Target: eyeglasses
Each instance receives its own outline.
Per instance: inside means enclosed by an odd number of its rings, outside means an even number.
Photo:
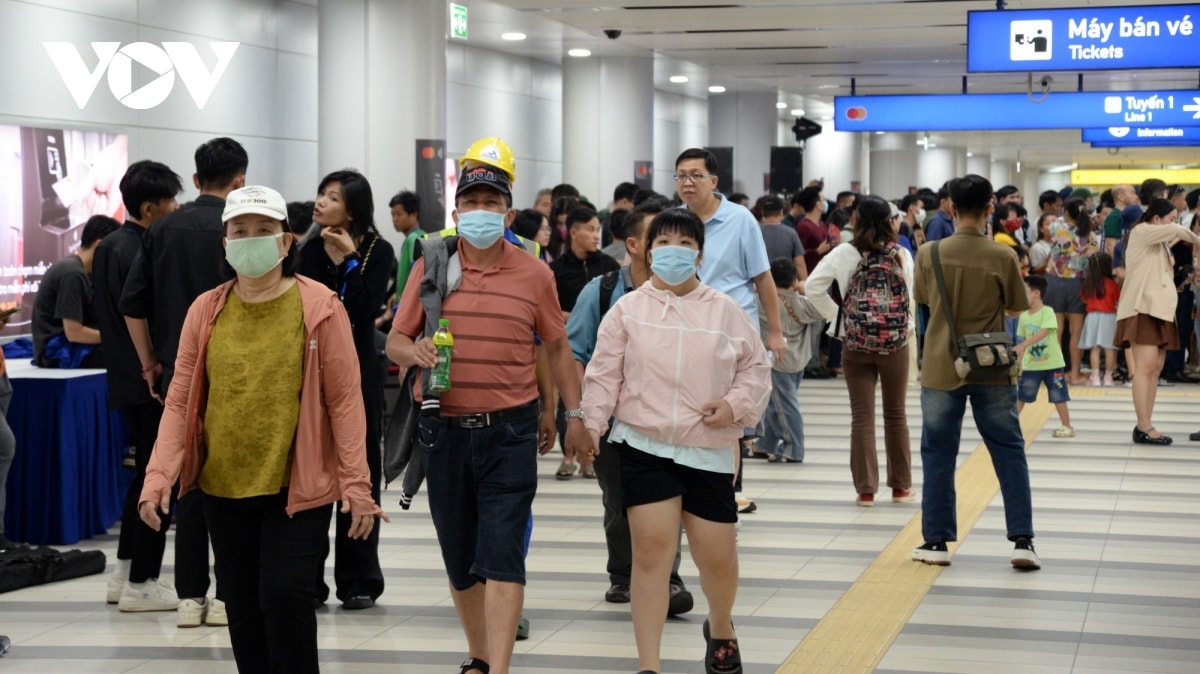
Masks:
[[[695,174],[675,174],[673,177],[675,182],[681,184],[689,182],[694,184],[707,178],[716,177],[715,174],[703,174],[697,173]]]

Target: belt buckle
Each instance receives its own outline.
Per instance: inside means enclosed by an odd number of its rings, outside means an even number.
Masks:
[[[488,414],[474,414],[472,415],[466,415],[459,417],[459,424],[461,428],[468,429],[476,429],[483,428],[488,426]]]

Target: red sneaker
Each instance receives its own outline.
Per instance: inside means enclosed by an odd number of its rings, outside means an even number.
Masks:
[[[874,507],[874,494],[870,493],[864,493],[858,495],[856,499],[856,505],[863,507]]]
[[[906,503],[915,501],[917,499],[917,495],[914,489],[911,488],[907,489],[892,489],[892,501],[895,502]]]

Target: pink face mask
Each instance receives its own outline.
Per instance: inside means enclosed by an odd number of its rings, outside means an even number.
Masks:
[[[564,225],[557,225],[558,232],[561,239],[566,240],[568,236],[568,228]]]

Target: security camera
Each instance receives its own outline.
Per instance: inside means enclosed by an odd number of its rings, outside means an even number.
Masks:
[[[622,29],[604,29],[604,33],[609,39],[614,40],[618,39],[622,33]]]
[[[1043,90],[1048,90],[1055,80],[1051,75],[1045,75],[1041,77],[1039,82],[1040,86]]]

